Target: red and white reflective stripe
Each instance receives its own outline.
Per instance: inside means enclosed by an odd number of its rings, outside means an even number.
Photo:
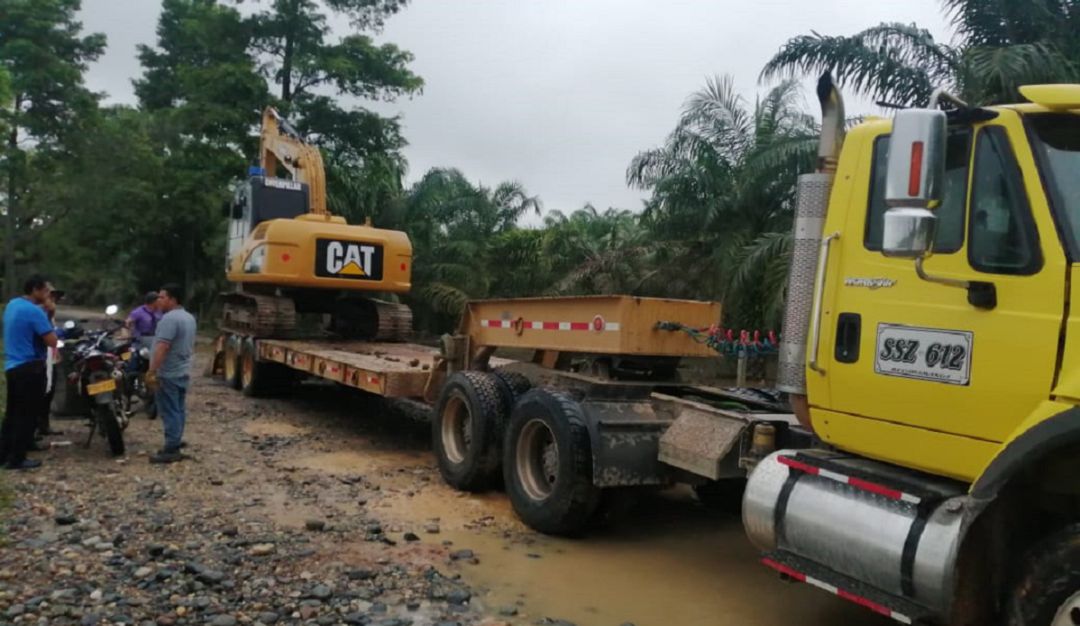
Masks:
[[[795,470],[833,480],[872,493],[891,499],[918,505],[921,501],[920,497],[875,483],[846,475],[798,461],[790,457],[781,456],[777,457],[778,462]]]
[[[763,564],[796,581],[806,583],[849,601],[905,624],[912,624],[912,618],[889,608],[820,580],[797,571],[789,567],[767,558],[762,559]]]
[[[522,321],[520,326],[524,329],[558,331],[578,331],[601,330],[594,327],[594,322],[559,322],[537,321]],[[511,320],[480,320],[480,327],[510,329],[515,328],[515,322]],[[602,331],[620,331],[621,325],[616,322],[604,322]]]

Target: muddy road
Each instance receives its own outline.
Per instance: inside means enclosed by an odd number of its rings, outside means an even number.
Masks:
[[[189,523],[199,526],[200,510],[218,526],[278,533],[282,545],[303,545],[275,565],[285,579],[311,582],[337,578],[339,587],[353,584],[341,574],[357,567],[393,569],[404,579],[390,586],[389,615],[401,604],[401,624],[522,624],[571,622],[579,626],[621,626],[720,625],[883,626],[892,622],[805,586],[784,584],[756,561],[754,549],[746,542],[738,519],[705,510],[684,491],[674,490],[646,497],[615,526],[580,540],[554,539],[531,532],[518,522],[502,493],[460,495],[442,483],[430,452],[428,427],[376,399],[327,385],[305,384],[288,398],[249,400],[216,381],[196,377],[189,398],[191,415],[186,436],[192,459],[173,466],[149,466],[145,454],[160,446],[160,423],[138,416],[128,430],[129,458],[121,463],[107,458],[101,440],[87,450],[76,444],[43,453],[44,469],[6,479],[14,496],[12,541],[0,555],[0,589],[16,578],[22,551],[41,547],[32,540],[60,512],[75,508],[82,518],[94,518],[94,500],[73,495],[103,489],[114,494],[158,485],[170,495],[156,504],[194,514]],[[315,616],[300,601],[274,610],[298,619],[289,623],[352,623],[341,617],[346,609],[324,605]],[[467,606],[454,606],[429,589],[433,571],[468,590]],[[258,608],[217,606],[220,613],[231,609],[241,623],[258,622]],[[24,592],[0,592],[0,612],[26,599]],[[59,422],[69,440],[86,433],[77,422]],[[148,624],[212,623],[208,620],[156,620],[147,610]],[[236,559],[237,580],[247,580],[245,559]],[[140,516],[140,511],[130,510],[109,515]],[[59,481],[67,491],[50,490]]]

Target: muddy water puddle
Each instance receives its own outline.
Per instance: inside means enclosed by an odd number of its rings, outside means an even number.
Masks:
[[[400,473],[399,468],[430,466],[431,458],[423,454],[338,452],[311,456],[294,462],[310,469],[330,473],[374,472],[390,479],[384,486],[385,493],[368,507],[381,518],[417,533],[425,544],[451,543],[449,550],[472,549],[479,563],[461,562],[455,566],[469,584],[480,592],[477,599],[492,610],[515,605],[520,615],[508,620],[514,624],[531,624],[544,616],[572,621],[579,626],[617,626],[629,622],[639,626],[716,625],[885,626],[891,622],[803,585],[786,584],[757,562],[757,552],[747,543],[738,519],[710,513],[697,505],[686,491],[678,490],[648,496],[616,526],[577,540],[558,539],[532,533],[517,521],[506,497],[500,493],[474,495],[456,493],[438,482],[418,486],[410,469]],[[425,526],[438,523],[439,534],[425,534]]]
[[[739,518],[712,513],[699,506],[683,488],[644,497],[635,509],[613,527],[576,540],[556,539],[528,531],[516,518],[504,493],[459,494],[442,483],[426,442],[388,425],[367,420],[321,423],[311,414],[303,427],[316,434],[332,427],[331,443],[316,450],[296,450],[294,455],[280,461],[281,466],[338,479],[359,474],[381,486],[365,508],[385,523],[420,535],[420,543],[389,548],[388,556],[402,550],[473,550],[479,563],[464,560],[438,566],[443,571],[458,571],[476,592],[473,599],[494,612],[503,607],[516,606],[517,616],[502,618],[515,626],[530,625],[545,617],[567,620],[581,626],[758,626],[887,626],[893,622],[805,585],[785,584],[758,562],[758,554],[745,538]],[[277,522],[295,526],[318,509],[272,497],[269,503]],[[360,510],[335,502],[344,516]],[[341,546],[342,556],[362,548],[358,546]],[[426,532],[435,523],[439,533]]]

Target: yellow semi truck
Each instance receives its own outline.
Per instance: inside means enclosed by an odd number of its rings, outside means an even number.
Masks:
[[[689,482],[703,499],[742,504],[743,524],[765,563],[790,580],[806,582],[901,622],[963,625],[1060,626],[1080,623],[1080,335],[1072,273],[1080,252],[1080,84],[1023,87],[1028,103],[983,108],[938,91],[928,108],[900,110],[893,119],[867,119],[847,131],[842,99],[827,76],[817,90],[824,109],[818,171],[801,177],[777,386],[787,393],[791,411],[769,393],[683,384],[674,370],[680,359],[709,356],[720,314],[718,304],[611,297],[502,300],[470,303],[458,333],[444,338],[440,349],[329,336],[282,339],[227,325],[217,343],[215,369],[250,395],[285,390],[296,376],[319,378],[380,395],[430,404],[434,450],[444,480],[458,489],[483,490],[502,480],[515,511],[530,526],[545,533],[576,534],[612,510],[611,503],[629,490]],[[503,369],[496,349],[533,350],[531,377]]]
[[[845,133],[842,102],[827,76],[818,84],[824,112],[819,171],[800,178],[792,269],[780,357],[781,389],[789,393],[797,417],[821,439],[813,448],[780,450],[760,461],[750,474],[743,502],[743,521],[750,539],[765,552],[762,561],[789,579],[807,582],[905,623],[1053,626],[1080,624],[1080,347],[1080,317],[1073,309],[1079,293],[1071,278],[1080,252],[1080,84],[1022,87],[1028,103],[983,108],[970,106],[943,92],[935,93],[929,108],[899,110],[893,119],[868,119]]]

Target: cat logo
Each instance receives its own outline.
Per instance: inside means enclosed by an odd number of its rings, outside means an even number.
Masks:
[[[318,239],[315,269],[316,275],[320,277],[366,280],[381,280],[383,271],[383,249],[380,245],[360,242],[323,239]]]

